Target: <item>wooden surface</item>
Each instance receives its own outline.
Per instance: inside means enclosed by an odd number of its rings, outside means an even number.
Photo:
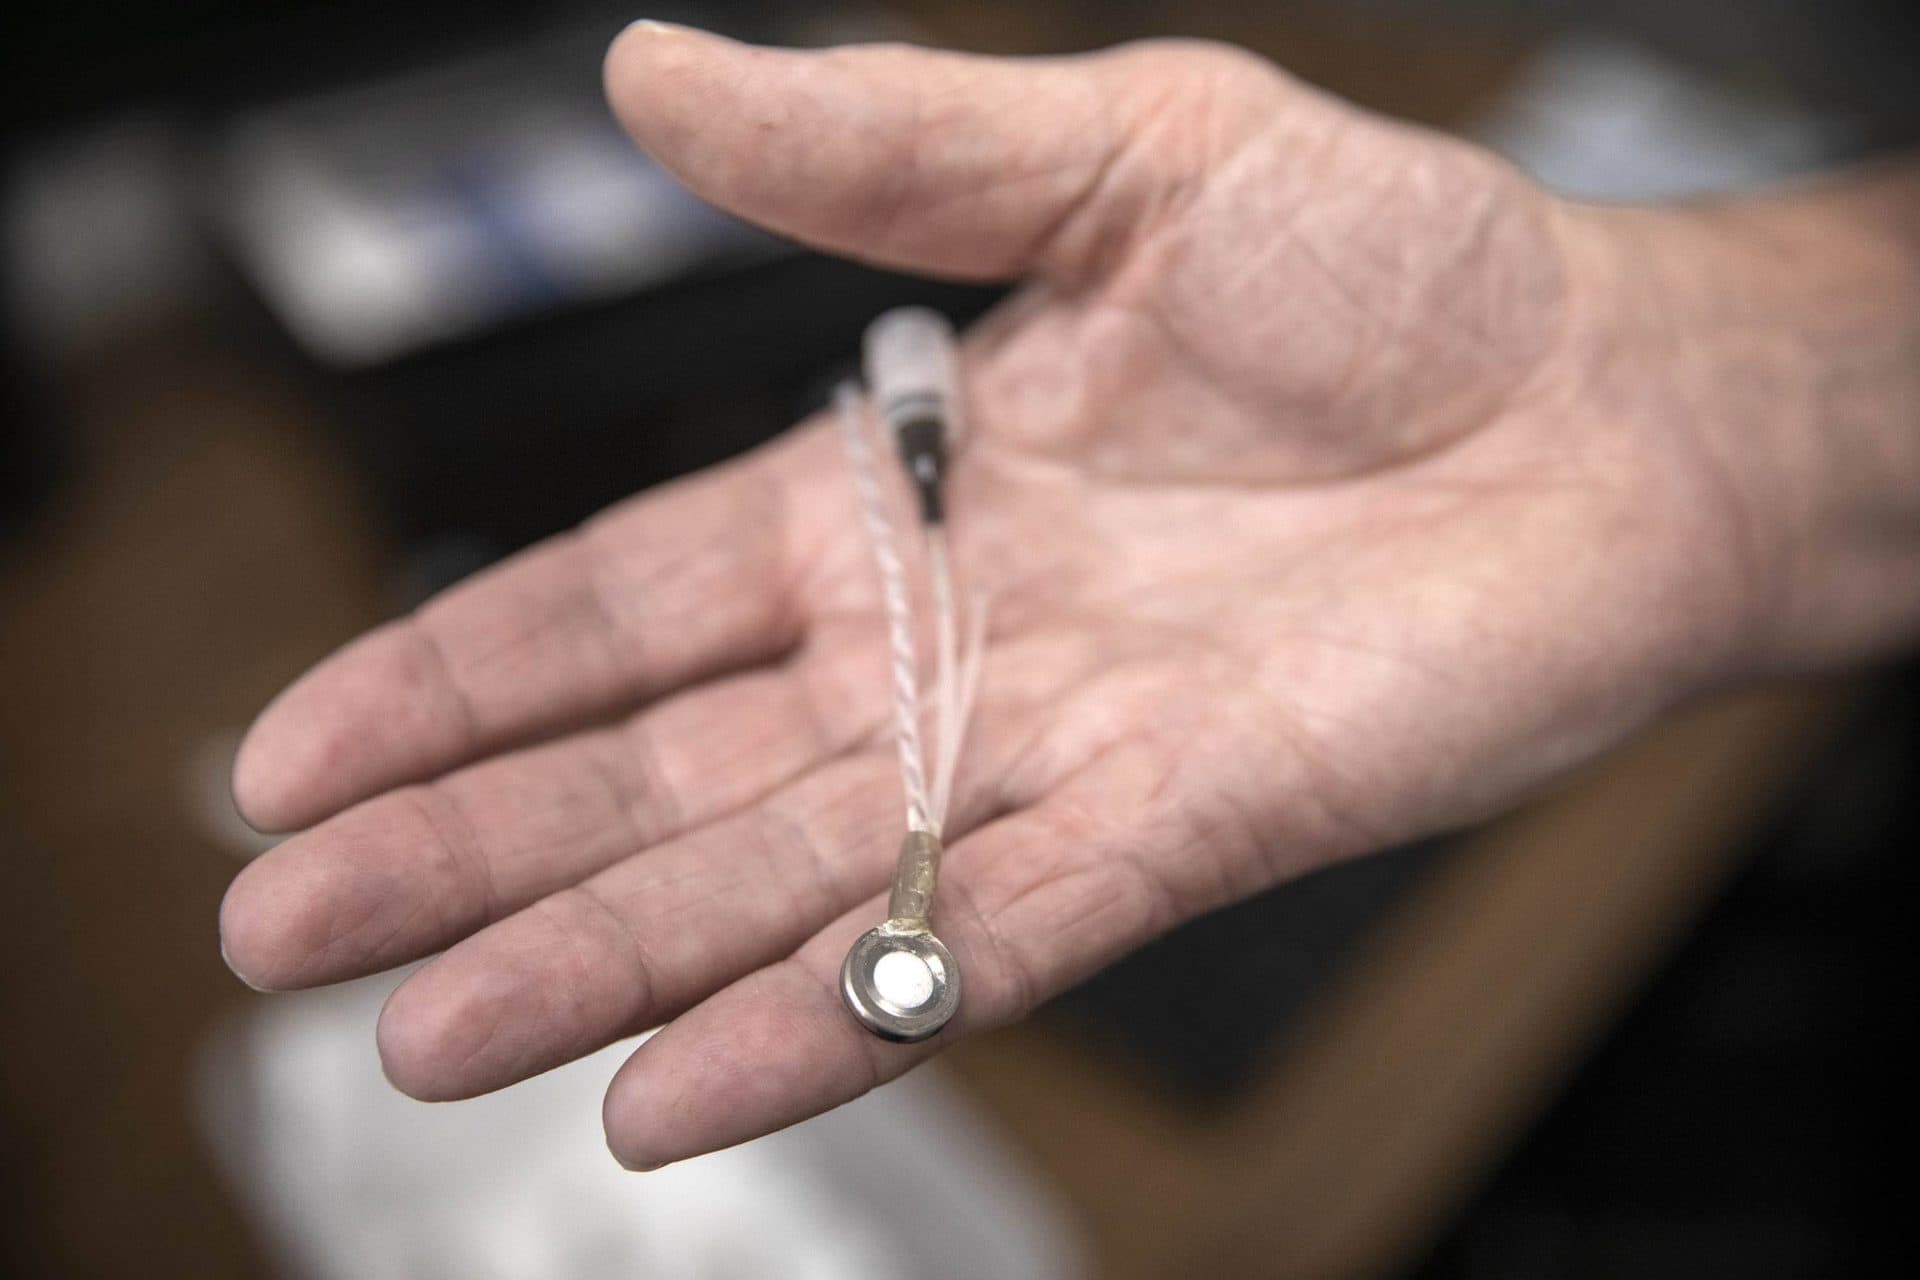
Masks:
[[[1322,994],[1260,1083],[1225,1111],[1195,1112],[1035,1027],[1016,1028],[963,1046],[954,1056],[965,1079],[1079,1208],[1108,1280],[1197,1275],[1327,1278],[1389,1277],[1417,1259],[1732,873],[1748,832],[1827,735],[1845,698],[1831,690],[1808,688],[1749,694],[1704,707],[1666,724],[1522,811],[1471,837],[1367,936],[1346,977]]]
[[[110,357],[67,388],[76,455],[70,480],[26,539],[7,545],[0,570],[0,930],[0,1133],[8,1195],[0,1205],[0,1270],[28,1277],[193,1275],[204,1280],[265,1274],[252,1242],[198,1147],[188,1103],[198,1047],[216,1019],[250,999],[217,956],[217,901],[239,863],[209,832],[201,804],[217,781],[226,745],[284,680],[377,614],[381,563],[344,473],[283,392],[205,349],[162,340]]]

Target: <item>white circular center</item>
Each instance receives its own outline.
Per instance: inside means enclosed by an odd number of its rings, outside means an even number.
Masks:
[[[926,1004],[933,994],[934,976],[926,961],[911,952],[895,950],[886,952],[875,963],[873,971],[874,985],[879,997],[899,1009],[916,1009]]]

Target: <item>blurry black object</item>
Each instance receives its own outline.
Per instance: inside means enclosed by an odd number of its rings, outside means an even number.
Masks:
[[[1187,924],[1126,958],[1056,1001],[1051,1011],[1090,1036],[1131,1056],[1186,1099],[1205,1105],[1226,1102],[1264,1066],[1305,1002],[1337,971],[1353,945],[1382,912],[1447,853],[1444,843],[1423,843],[1333,865]]]
[[[937,306],[964,323],[1002,291],[917,280],[804,251],[730,219],[695,199],[626,140],[602,100],[598,62],[619,23],[573,9],[483,49],[462,43],[441,56],[314,91],[248,100],[207,120],[205,216],[216,249],[262,324],[315,390],[365,466],[389,526],[414,552],[417,592],[571,524],[620,497],[732,455],[774,434],[823,400],[830,376],[853,359],[863,325],[883,309],[911,301]],[[865,12],[848,5],[679,5],[674,15],[781,42],[808,43],[824,20],[858,31]]]
[[[1896,1172],[1915,1118],[1911,922],[1915,856],[1920,840],[1920,664],[1886,677],[1824,760],[1782,804],[1773,827],[1755,841],[1745,870],[1414,1275],[1420,1280],[1639,1280],[1863,1278],[1906,1274],[1905,1174]],[[1191,1102],[1229,1102],[1283,1040],[1296,1014],[1385,907],[1448,854],[1430,844],[1340,864],[1184,926],[1059,999],[1050,1013],[1141,1065]]]
[[[962,323],[998,298],[1000,290],[917,280],[812,254],[802,254],[711,279],[652,290],[615,304],[549,317],[511,332],[421,354],[378,369],[338,375],[336,418],[376,476],[397,532],[412,541],[456,535],[504,552],[570,525],[618,498],[741,452],[822,405],[835,375],[852,372],[863,326],[886,308],[912,301],[940,308]]]
[[[60,477],[66,441],[54,428],[41,381],[18,363],[14,349],[0,350],[0,540],[20,531],[42,507]]]
[[[1912,1275],[1906,1136],[1914,1130],[1913,865],[1920,834],[1920,664],[1884,678],[1833,750],[1756,845],[1747,869],[1418,1272],[1420,1280],[1736,1276],[1751,1280]]]
[[[79,5],[57,0],[9,0],[6,43],[1,48],[12,106],[5,124],[25,128],[93,117],[136,104],[208,118],[264,98],[318,92],[551,30],[558,23],[593,21],[608,39],[634,18],[696,16],[743,35],[776,28],[793,16],[835,7],[807,0],[668,0],[652,6],[609,0],[432,0],[399,5],[379,0],[101,0]]]

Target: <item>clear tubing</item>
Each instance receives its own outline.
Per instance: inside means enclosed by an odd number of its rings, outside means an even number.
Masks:
[[[884,609],[888,627],[893,707],[908,829],[939,835],[939,826],[929,801],[919,726],[918,672],[909,592],[891,521],[888,516],[865,427],[864,401],[850,382],[837,388],[835,399],[870,547],[880,576]]]

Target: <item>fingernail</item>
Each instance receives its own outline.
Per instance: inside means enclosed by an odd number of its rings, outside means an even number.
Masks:
[[[648,1173],[656,1171],[664,1167],[670,1161],[642,1162],[629,1161],[626,1157],[615,1154],[614,1158],[627,1172],[642,1173]]]
[[[274,994],[273,989],[259,985],[236,967],[228,952],[224,931],[219,936],[219,946],[221,959],[232,975],[253,991],[263,994]]]
[[[634,33],[643,33],[657,35],[682,35],[695,33],[695,29],[686,25],[657,19],[645,18],[630,23],[623,34]]]

